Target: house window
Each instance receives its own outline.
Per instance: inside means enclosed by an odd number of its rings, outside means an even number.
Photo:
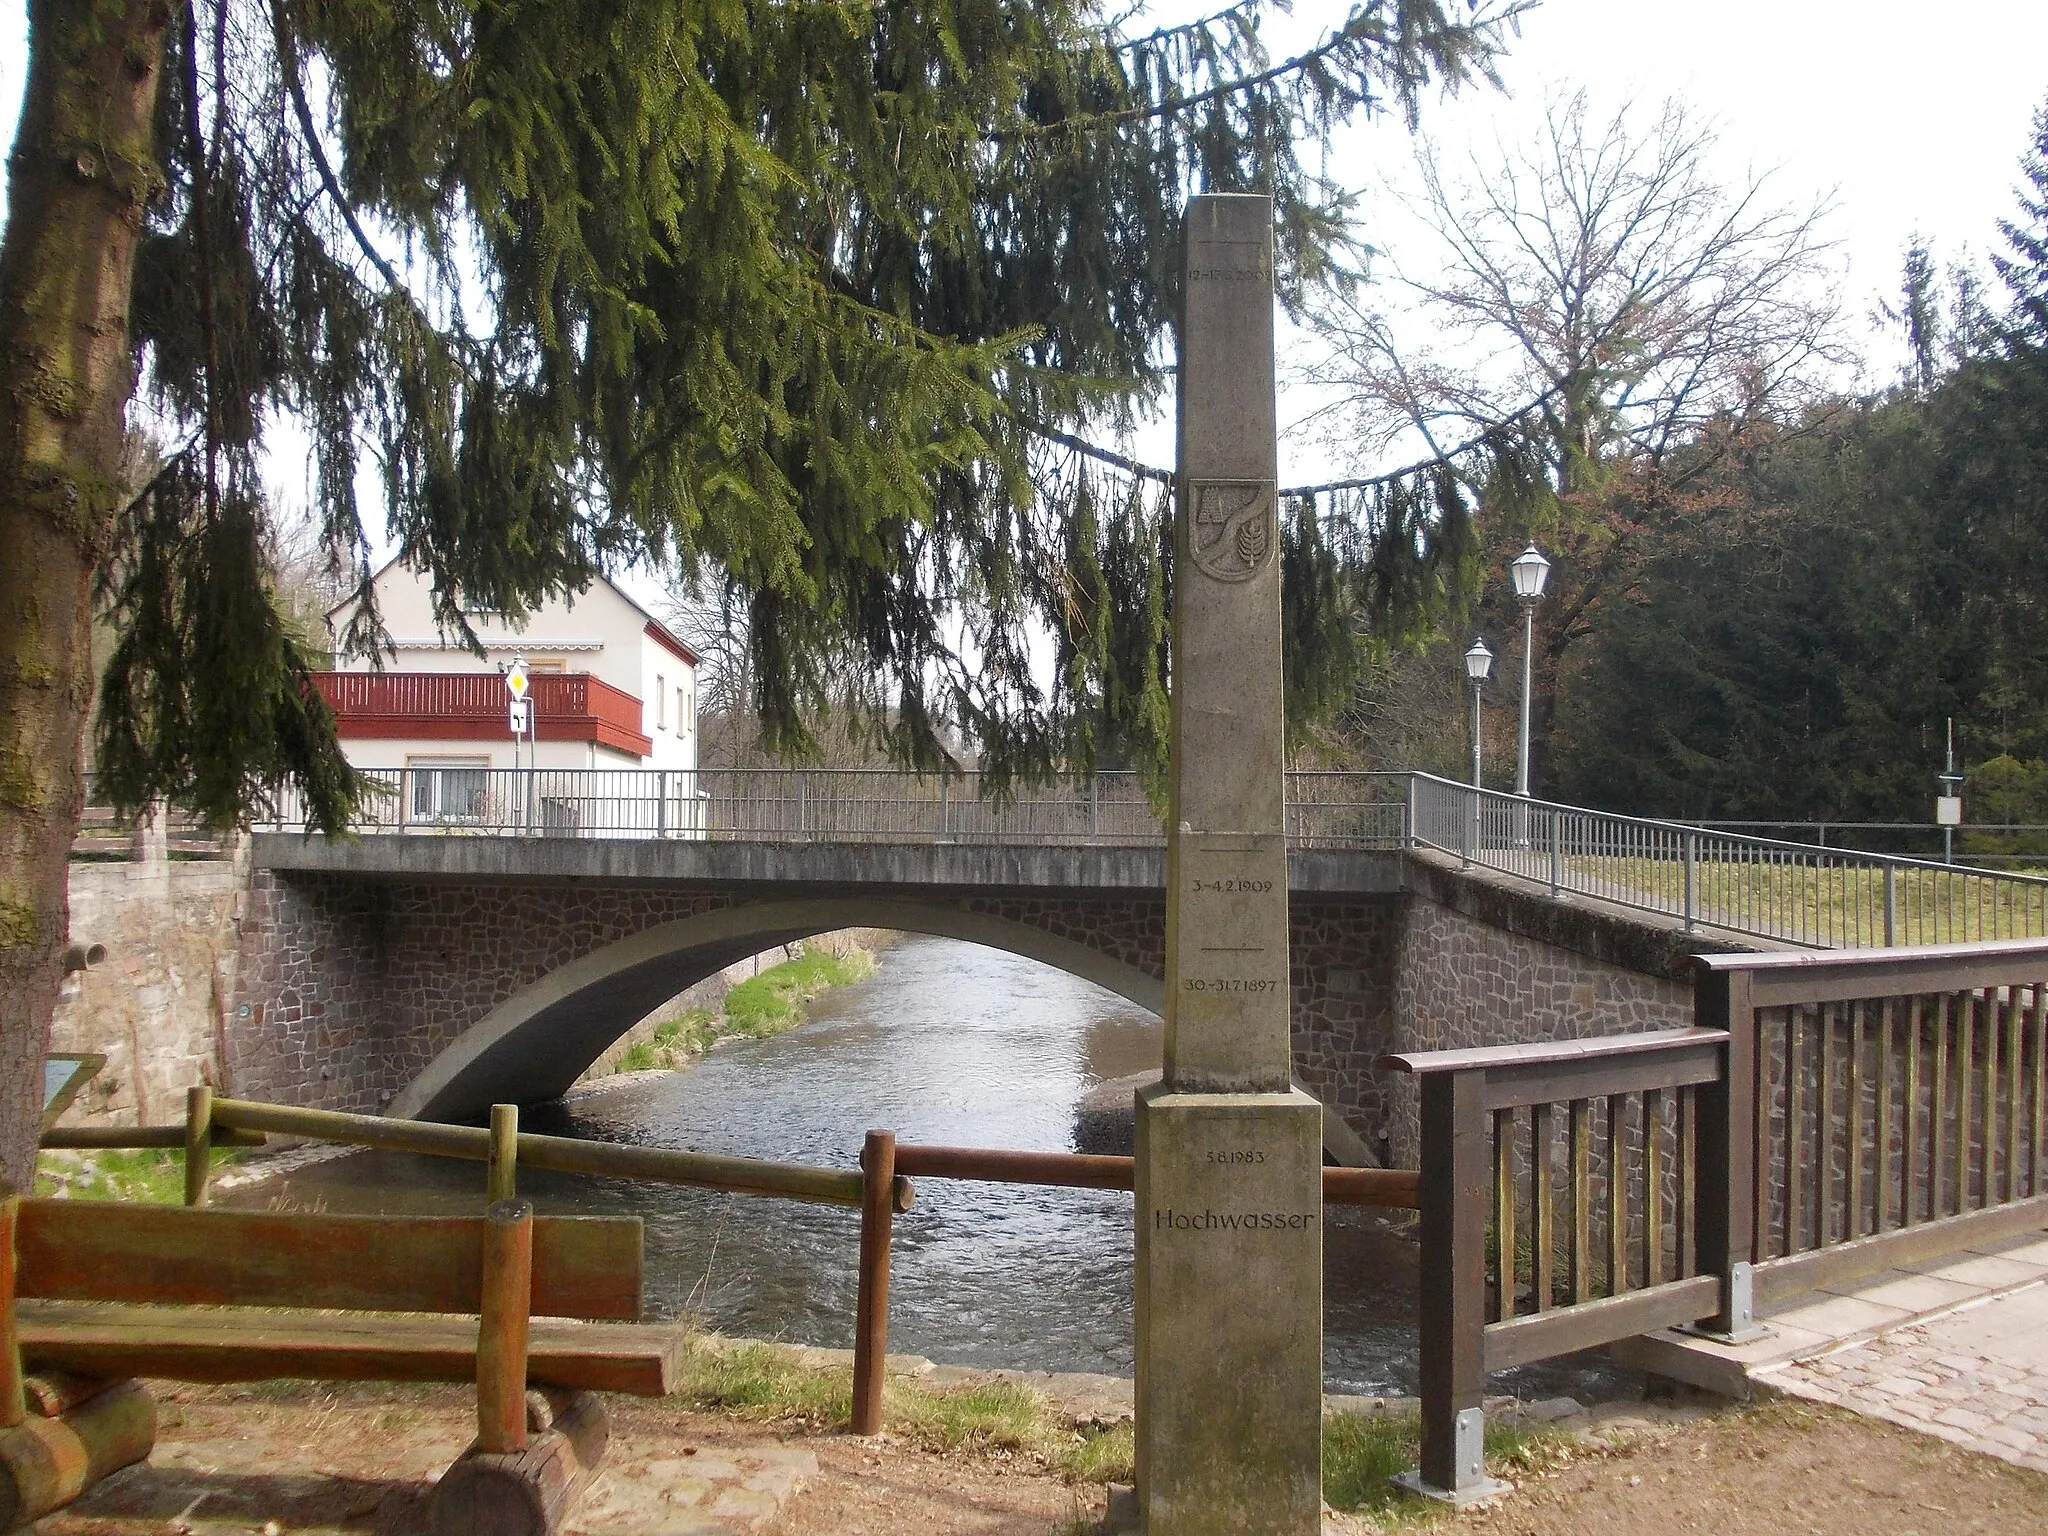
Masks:
[[[529,673],[541,673],[560,674],[565,671],[565,661],[558,657],[528,658],[527,667]]]
[[[679,685],[675,691],[676,717],[676,730],[679,735],[686,733],[689,728],[690,716],[686,706],[686,689]]]
[[[488,796],[489,759],[483,758],[441,759],[410,759],[407,764],[411,787],[411,818],[432,821],[476,821],[485,818]]]
[[[657,730],[666,729],[666,701],[665,680],[661,674],[656,674],[654,681],[654,696],[656,712],[655,726]]]

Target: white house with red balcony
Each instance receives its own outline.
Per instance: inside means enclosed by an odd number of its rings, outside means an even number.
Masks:
[[[601,775],[603,770],[671,770],[677,785],[660,797],[695,798],[688,784],[697,763],[696,654],[634,600],[602,577],[574,598],[550,602],[514,624],[495,614],[465,613],[485,653],[480,656],[437,627],[428,581],[393,560],[373,577],[379,610],[395,651],[380,669],[368,658],[343,658],[338,670],[316,674],[316,684],[333,711],[345,756],[359,769],[403,771],[401,803],[382,813],[408,819],[460,822],[536,814],[533,796],[544,797],[538,813],[551,830],[601,830],[590,821],[599,801],[652,799],[641,776]],[[505,674],[516,657],[523,658],[529,681],[531,735],[514,738]],[[352,604],[344,602],[326,616],[331,637],[345,628]],[[514,786],[509,769],[542,770]],[[618,820],[619,806],[607,805],[598,820]],[[647,813],[665,822],[665,802]]]

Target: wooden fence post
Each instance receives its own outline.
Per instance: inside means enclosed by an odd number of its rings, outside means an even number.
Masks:
[[[184,1203],[187,1207],[202,1208],[207,1204],[212,1138],[212,1088],[204,1084],[188,1087],[187,1121],[184,1130]]]
[[[0,1197],[0,1429],[14,1428],[24,1424],[26,1416],[24,1373],[20,1351],[15,1309],[16,1257],[15,1235],[19,1208],[19,1195],[8,1193]]]
[[[873,1129],[867,1133],[861,1157],[863,1180],[852,1415],[852,1431],[859,1435],[876,1435],[882,1428],[888,1317],[888,1288],[895,1196],[895,1133]]]
[[[1747,971],[1709,971],[1701,968],[1695,980],[1695,1024],[1728,1032],[1719,1080],[1698,1086],[1695,1182],[1698,1195],[1697,1233],[1699,1273],[1718,1275],[1723,1282],[1720,1310],[1699,1328],[1731,1340],[1755,1337],[1752,1257],[1758,1174],[1755,1158],[1756,1075],[1759,1069],[1755,1014],[1751,999],[1751,977]]]
[[[482,1265],[477,1367],[479,1449],[488,1455],[524,1451],[527,1443],[526,1377],[531,1291],[533,1212],[530,1203],[514,1200],[493,1204],[486,1213]]]
[[[493,1104],[490,1116],[490,1140],[487,1164],[487,1206],[516,1199],[517,1147],[519,1111],[517,1104]]]
[[[1483,1452],[1484,1334],[1486,1323],[1486,1226],[1490,1189],[1488,1116],[1484,1106],[1485,1070],[1428,1072],[1421,1080],[1420,1283],[1421,1468],[1401,1479],[1414,1490],[1459,1504],[1502,1491],[1485,1473]]]

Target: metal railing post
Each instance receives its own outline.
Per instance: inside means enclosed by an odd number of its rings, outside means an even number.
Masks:
[[[1404,814],[1406,843],[1410,847],[1420,847],[1421,839],[1418,818],[1418,801],[1419,777],[1412,772],[1407,776],[1405,796]]]
[[[1478,835],[1478,825],[1480,814],[1480,796],[1477,790],[1468,791],[1471,804],[1470,814],[1460,817],[1461,868],[1468,869],[1472,867]]]
[[[1889,948],[1897,944],[1897,867],[1888,860],[1883,867],[1883,923],[1884,945]]]
[[[809,834],[808,797],[808,771],[799,771],[797,776],[798,780],[798,834],[801,839],[808,840]]]
[[[668,775],[666,771],[660,771],[657,776],[657,809],[656,828],[658,836],[665,838],[668,832]]]
[[[1561,836],[1559,831],[1560,817],[1559,813],[1554,807],[1549,813],[1550,838],[1549,855],[1549,893],[1553,900],[1561,896],[1562,876]]]
[[[1091,772],[1089,780],[1089,835],[1091,839],[1099,837],[1099,778]]]
[[[1684,882],[1683,899],[1683,930],[1689,933],[1695,931],[1697,924],[1696,893],[1697,881],[1697,847],[1698,835],[1696,831],[1689,830],[1684,833],[1683,848]]]

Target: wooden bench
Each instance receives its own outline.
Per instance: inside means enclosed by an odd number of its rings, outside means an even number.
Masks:
[[[523,1201],[500,1201],[481,1216],[331,1216],[11,1198],[0,1205],[14,1272],[0,1292],[0,1347],[13,1332],[19,1348],[0,1348],[0,1400],[22,1403],[22,1371],[96,1382],[139,1376],[214,1383],[266,1379],[476,1381],[478,1439],[437,1486],[429,1509],[437,1530],[552,1533],[603,1452],[607,1427],[592,1390],[663,1396],[674,1387],[684,1338],[680,1328],[639,1326],[643,1259],[638,1218],[536,1217]],[[0,1528],[34,1518],[74,1496],[92,1479],[24,1487],[18,1474],[12,1511],[0,1490]],[[47,1386],[30,1401],[56,1404],[90,1436],[94,1425],[85,1391]],[[0,1428],[0,1478],[9,1467],[8,1436],[35,1431],[17,1406],[9,1428]]]

